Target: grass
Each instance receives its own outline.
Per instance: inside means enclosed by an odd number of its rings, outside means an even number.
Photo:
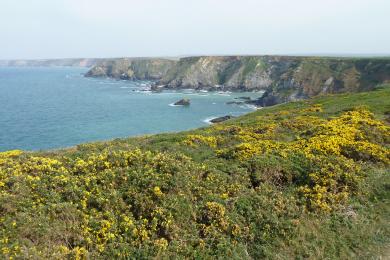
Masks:
[[[190,131],[120,139],[104,142],[81,144],[73,148],[53,151],[31,152],[13,151],[0,153],[0,255],[4,258],[96,259],[105,258],[163,258],[304,259],[364,259],[389,257],[390,231],[388,225],[390,218],[389,131],[390,87],[384,85],[374,91],[354,94],[328,95],[309,100],[283,104],[267,108],[215,125]]]

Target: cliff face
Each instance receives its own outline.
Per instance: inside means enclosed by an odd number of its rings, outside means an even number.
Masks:
[[[345,59],[311,58],[303,58],[293,63],[285,69],[274,74],[273,83],[266,91],[263,97],[257,101],[257,105],[267,106],[285,102],[308,98],[321,94],[332,93],[357,92],[371,90],[377,85],[390,81],[390,59]]]
[[[263,97],[255,102],[257,105],[266,106],[294,100],[307,98],[324,93],[356,92],[373,89],[376,85],[390,81],[390,58],[333,58],[311,57],[267,56],[205,56],[203,57],[190,57],[177,60],[157,59],[119,59],[103,62],[97,65],[88,72],[86,76],[96,77],[101,76],[125,79],[152,79],[157,81],[155,85],[168,89],[192,88],[199,89],[243,91],[262,90],[266,91]]]
[[[103,61],[103,59],[76,58],[78,59],[53,59],[31,60],[0,60],[0,66],[4,66],[27,67],[48,67],[60,66],[83,67],[91,67],[97,64],[98,63]]]
[[[142,79],[158,80],[168,73],[168,72],[176,63],[176,61],[165,59],[140,59],[125,58],[121,59],[108,60],[101,62],[88,71],[86,75],[88,77],[110,77],[118,79]]]
[[[268,88],[273,82],[269,68],[271,64],[276,57],[272,58],[268,57],[250,57],[229,56],[225,57],[198,57],[182,58],[158,83],[166,85],[167,88],[205,88],[212,89],[237,90],[258,90]]]

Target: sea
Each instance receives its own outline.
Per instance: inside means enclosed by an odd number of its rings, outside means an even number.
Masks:
[[[253,106],[242,104],[225,104],[230,101],[239,101],[235,98],[244,96],[255,98],[261,96],[260,92],[237,93],[197,91],[193,90],[167,91],[156,93],[149,91],[151,81],[127,81],[102,78],[89,78],[82,76],[87,72],[88,68],[62,67],[0,67],[0,151],[15,149],[30,150],[46,150],[71,147],[81,143],[149,134],[173,132],[197,128],[210,124],[210,119],[221,116],[228,115],[238,116],[256,110]],[[183,98],[188,98],[191,102],[190,106],[176,106],[172,104]]]

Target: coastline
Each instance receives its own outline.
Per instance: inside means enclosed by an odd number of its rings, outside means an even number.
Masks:
[[[202,56],[184,57],[174,61],[158,58],[147,58],[143,59],[121,58],[103,61],[92,67],[84,76],[91,77],[103,77],[108,76],[112,78],[129,80],[134,79],[152,79],[156,81],[152,86],[153,91],[188,89],[189,88],[205,91],[232,91],[236,92],[261,91],[265,92],[263,96],[251,103],[257,106],[270,106],[291,101],[302,100],[325,94],[334,94],[348,92],[360,92],[374,89],[378,85],[390,81],[390,57],[377,58],[363,57],[323,57],[309,56],[256,55],[252,56]]]
[[[220,116],[234,112],[246,113],[254,110],[247,107],[240,107],[236,105],[225,104],[241,94],[233,93],[219,93],[191,90],[171,90],[154,93],[149,92],[151,81],[132,81],[114,80],[110,78],[86,78],[79,72],[85,72],[84,68],[31,68],[0,68],[0,87],[9,95],[1,95],[0,101],[3,105],[4,116],[0,119],[1,128],[0,135],[0,150],[20,149],[27,150],[42,150],[73,146],[81,143],[143,135],[182,131],[205,126],[204,119],[211,116]],[[183,98],[190,98],[192,103],[189,108],[168,106]],[[16,105],[23,102],[24,106]]]

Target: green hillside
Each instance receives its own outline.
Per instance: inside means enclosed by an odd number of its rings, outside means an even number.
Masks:
[[[191,131],[140,137],[85,144],[65,150],[37,152],[12,151],[0,153],[0,258],[100,259],[125,258],[169,258],[288,259],[364,259],[389,257],[390,235],[390,169],[390,85],[385,85],[373,91],[354,94],[330,95],[269,107],[223,123]],[[252,67],[248,66],[244,73],[250,73]]]

